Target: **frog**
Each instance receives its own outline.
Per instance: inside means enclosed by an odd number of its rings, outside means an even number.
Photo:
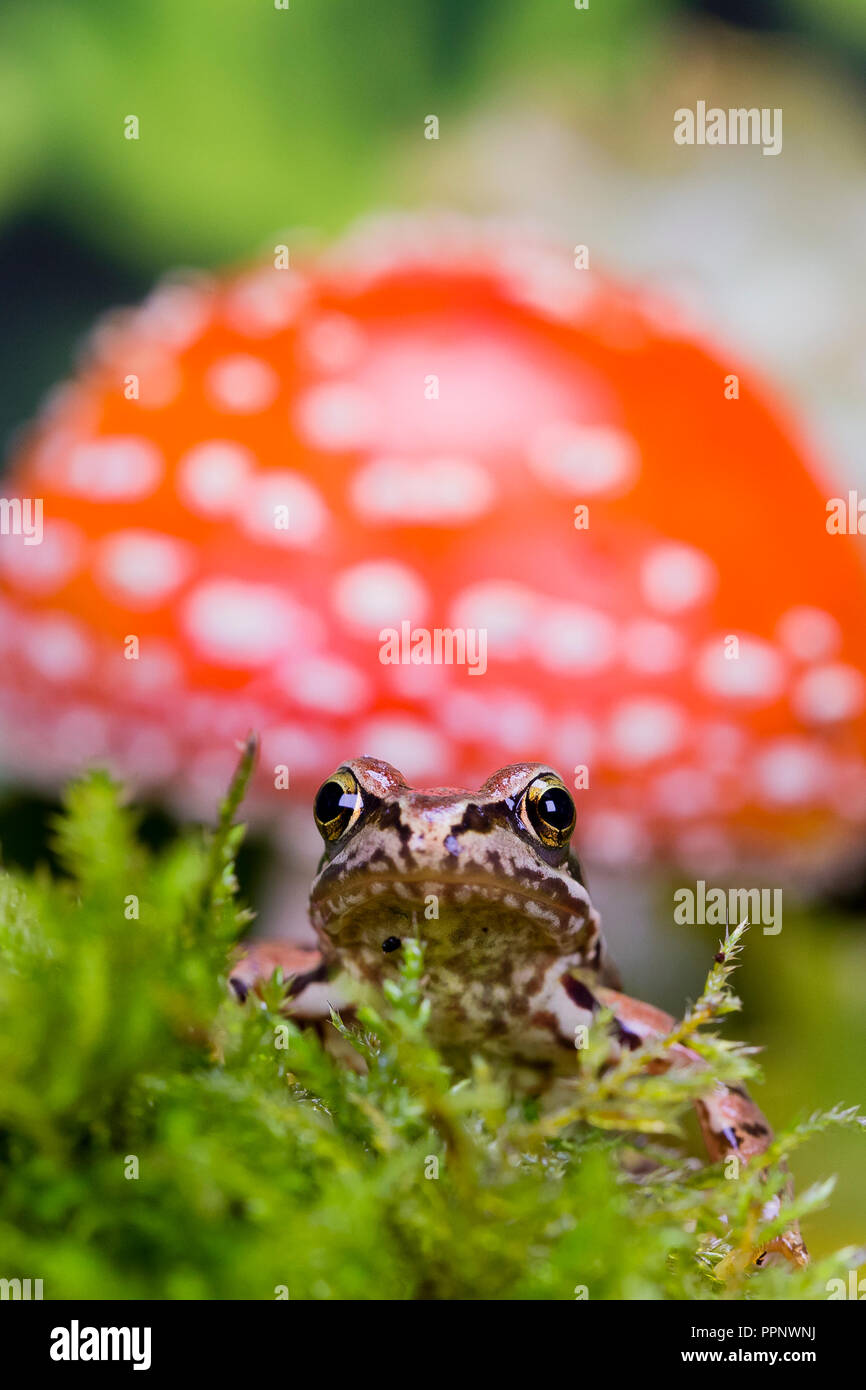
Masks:
[[[573,840],[577,819],[576,801],[559,772],[544,763],[524,762],[501,767],[474,792],[446,786],[416,789],[389,763],[367,755],[344,762],[319,786],[312,811],[324,848],[310,890],[309,917],[317,939],[317,950],[269,942],[254,946],[236,963],[229,980],[239,998],[279,968],[286,983],[286,1012],[302,1022],[328,1018],[332,1007],[351,1007],[352,987],[375,992],[397,974],[404,942],[420,940],[424,948],[424,978],[431,1039],[449,1060],[480,1054],[504,1061],[542,1090],[579,1069],[580,1043],[600,1014],[612,1029],[614,1054],[668,1034],[675,1022],[665,1011],[624,993]],[[707,1090],[694,1104],[705,1147],[713,1163],[735,1155],[745,1163],[766,1151],[772,1139],[770,1124],[744,1087],[708,1078]],[[755,1254],[755,1262],[806,1264],[809,1255],[795,1224]],[[686,1046],[675,1042],[658,1065],[704,1066],[702,1059]]]

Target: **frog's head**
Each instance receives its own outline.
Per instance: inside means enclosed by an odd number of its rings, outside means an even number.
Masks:
[[[508,765],[489,778],[477,792],[446,788],[412,789],[395,767],[367,756],[343,763],[318,790],[313,813],[326,847],[311,892],[311,918],[326,952],[354,975],[379,983],[394,970],[404,937],[419,937],[424,943],[427,972],[434,997],[456,999],[470,990],[491,1003],[495,997],[526,997],[552,964],[566,959],[597,969],[602,949],[598,920],[569,845],[576,819],[574,802],[560,775],[542,763]]]

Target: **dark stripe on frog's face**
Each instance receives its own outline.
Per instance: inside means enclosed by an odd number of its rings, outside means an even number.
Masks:
[[[459,821],[450,828],[452,836],[458,836],[467,829],[483,834],[490,833],[497,822],[497,816],[501,817],[507,804],[503,802],[497,803],[494,808],[481,806],[474,802],[470,802]]]
[[[366,757],[344,764],[340,772],[355,777],[363,805],[344,834],[327,845],[311,893],[311,917],[326,950],[353,974],[378,982],[395,969],[399,953],[382,950],[383,941],[413,935],[423,938],[431,1001],[455,1023],[466,1013],[495,1033],[527,1013],[527,1002],[545,989],[551,963],[564,959],[593,968],[600,958],[599,922],[566,841],[558,846],[545,845],[535,831],[524,800],[527,788],[541,776],[557,777],[545,764],[521,764],[501,769],[476,792],[447,788],[413,790],[391,765]]]

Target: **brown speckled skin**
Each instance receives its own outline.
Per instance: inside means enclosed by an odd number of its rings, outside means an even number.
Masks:
[[[381,948],[387,938],[419,937],[424,941],[427,989],[431,1004],[431,1030],[440,1046],[473,1045],[536,1059],[574,1050],[574,1025],[590,1018],[561,994],[562,970],[585,967],[611,984],[617,979],[605,957],[599,919],[583,883],[578,862],[567,846],[552,850],[541,844],[521,815],[523,792],[538,775],[553,771],[542,764],[517,764],[498,771],[476,793],[450,788],[413,790],[390,764],[363,757],[344,764],[358,780],[364,802],[360,818],[339,841],[327,846],[311,890],[310,915],[325,956],[349,974],[377,985],[398,969],[399,952],[387,953]]]
[[[339,1008],[339,973],[378,986],[398,969],[399,953],[382,950],[388,938],[419,937],[425,945],[425,990],[431,1006],[430,1031],[444,1052],[484,1050],[539,1069],[539,1074],[573,1072],[579,1065],[574,1029],[590,1023],[599,1007],[612,1010],[620,1046],[635,1047],[645,1038],[667,1034],[674,1021],[657,1008],[619,993],[617,973],[606,955],[599,922],[571,847],[551,849],[542,844],[525,815],[524,793],[537,776],[554,771],[544,764],[524,763],[501,768],[475,793],[448,787],[414,790],[390,764],[366,756],[344,763],[360,785],[363,809],[340,839],[326,846],[311,889],[310,916],[321,946],[321,957],[284,946],[286,976],[291,976],[289,1012],[300,1017],[320,1018],[332,1002]],[[766,1119],[744,1089],[712,1083],[696,1108],[709,1155],[715,1161],[732,1153],[745,1160],[764,1151],[773,1137]],[[245,991],[256,976],[274,972],[273,947],[256,947],[235,972]],[[794,1226],[768,1249],[797,1265],[809,1258]],[[671,1049],[670,1065],[704,1065],[698,1055],[679,1045]]]

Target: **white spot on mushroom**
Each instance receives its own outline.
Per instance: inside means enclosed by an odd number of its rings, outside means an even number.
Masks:
[[[157,725],[144,725],[137,723],[124,740],[122,763],[124,773],[139,782],[151,785],[165,781],[176,775],[178,768],[178,753],[173,739],[167,731]]]
[[[216,579],[200,584],[185,600],[182,606],[182,622],[200,655],[218,665],[252,667],[263,665],[282,654],[306,648],[318,633],[320,625],[317,618],[274,587],[231,579]]]
[[[31,665],[43,676],[50,680],[69,681],[80,677],[89,667],[91,656],[90,647],[83,630],[79,624],[65,615],[51,613],[34,620],[27,628],[23,636],[25,653]]]
[[[568,784],[570,770],[580,764],[589,766],[597,750],[599,735],[597,728],[589,719],[576,715],[567,717],[553,726],[551,746],[558,769]]]
[[[323,371],[345,371],[355,366],[361,358],[364,348],[364,336],[358,324],[347,315],[335,311],[319,316],[306,325],[300,335],[299,348],[311,365]]]
[[[745,730],[738,724],[721,721],[708,721],[701,726],[697,733],[696,742],[701,759],[708,767],[724,771],[743,759],[748,741]]]
[[[631,866],[646,858],[651,848],[650,840],[644,827],[636,817],[620,810],[611,809],[592,812],[583,821],[581,837],[581,848],[587,860],[612,867]]]
[[[515,242],[507,244],[510,239],[505,239],[498,250],[494,247],[485,247],[485,258],[495,257],[495,262],[504,280],[506,291],[515,302],[531,306],[535,311],[561,322],[577,323],[581,320],[594,292],[586,275],[574,275],[573,269],[566,269],[566,264],[560,255],[550,253],[547,247]]]
[[[211,440],[196,445],[184,454],[178,466],[178,489],[183,500],[192,509],[207,516],[223,514],[234,509],[239,505],[255,466],[254,455],[241,444],[226,440]]]
[[[105,436],[74,445],[69,456],[65,479],[69,491],[83,495],[96,502],[130,501],[147,496],[155,490],[163,475],[163,458],[156,445],[149,440],[133,436]],[[62,487],[64,479],[60,477],[57,484]]]
[[[257,413],[264,410],[273,403],[280,389],[279,379],[275,371],[261,359],[247,354],[235,354],[215,362],[207,371],[205,377],[205,391],[212,404],[219,410],[242,414]]]
[[[711,695],[724,699],[741,700],[757,704],[773,702],[781,693],[784,683],[784,667],[779,655],[773,647],[759,638],[748,634],[738,634],[739,652],[737,656],[728,656],[724,636],[720,635],[705,644],[699,655],[697,666],[697,679],[700,686]]]
[[[293,322],[307,299],[309,291],[306,281],[295,272],[272,267],[254,271],[239,278],[229,289],[224,306],[224,314],[227,322],[240,333],[253,337],[266,337],[281,331]]]
[[[134,318],[135,330],[177,349],[185,348],[202,335],[211,313],[212,299],[205,281],[198,284],[166,281],[157,286],[136,312]]]
[[[304,724],[285,723],[266,728],[262,735],[262,762],[271,767],[282,763],[289,767],[290,777],[312,774],[324,776],[338,758],[343,755],[332,747],[332,742],[323,731],[312,729],[306,721]]]
[[[300,704],[334,713],[355,712],[366,704],[369,696],[368,682],[361,672],[347,662],[337,658],[313,656],[300,661],[292,660],[278,673],[277,680],[282,689]]]
[[[335,383],[314,386],[299,400],[296,413],[297,424],[303,436],[316,448],[336,451],[360,449],[368,442],[373,422],[373,403],[371,397],[360,388],[348,383]]]
[[[359,733],[358,743],[363,753],[384,760],[399,768],[409,780],[440,774],[448,762],[448,746],[444,739],[429,725],[408,717],[396,714],[377,717],[365,723]]]
[[[825,660],[835,654],[841,642],[841,629],[835,617],[820,608],[806,605],[790,608],[779,620],[776,633],[779,642],[792,657],[803,662]]]
[[[451,737],[466,741],[478,742],[484,746],[495,744],[508,749],[527,746],[539,739],[544,727],[543,713],[537,704],[511,691],[501,691],[480,695],[458,689],[449,693],[442,705],[442,725]]]
[[[680,667],[685,659],[685,643],[680,633],[667,623],[651,619],[637,619],[627,624],[622,631],[621,650],[625,664],[634,670],[646,675],[664,675]]]
[[[437,665],[387,664],[382,669],[382,675],[387,689],[397,702],[407,702],[414,706],[434,706],[440,701],[444,701],[454,688],[450,668],[443,664]]]
[[[211,801],[222,796],[232,776],[236,764],[237,754],[229,747],[224,748],[212,748],[200,751],[185,760],[184,773],[184,793],[193,803]]]
[[[613,622],[602,612],[577,604],[551,604],[546,608],[545,613],[531,635],[532,646],[542,666],[553,671],[574,671],[592,673],[602,669],[612,662],[616,648],[616,634]]]
[[[827,773],[826,760],[811,742],[803,738],[790,737],[774,740],[757,753],[753,763],[755,780],[760,796],[772,805],[801,805],[808,804],[820,798]]]
[[[668,756],[681,742],[684,730],[683,713],[677,705],[665,699],[648,696],[622,701],[614,711],[609,726],[610,754],[614,760],[624,765],[640,765]]]
[[[451,621],[457,627],[487,631],[489,648],[500,658],[512,658],[521,655],[535,622],[538,605],[538,597],[523,586],[508,580],[491,580],[474,585],[462,591],[454,600],[451,612]]]
[[[166,535],[145,530],[130,529],[112,534],[103,540],[98,548],[95,565],[98,577],[107,594],[113,601],[132,608],[144,610],[158,606],[183,582],[192,567],[193,555],[190,547]]]
[[[442,328],[395,324],[389,333],[376,340],[375,351],[366,353],[353,381],[353,390],[363,389],[370,404],[366,441],[377,454],[400,457],[410,450],[413,458],[446,457],[455,452],[504,467],[516,466],[526,450],[526,442],[540,421],[558,418],[567,402],[573,409],[589,412],[599,409],[608,392],[599,378],[574,367],[567,373],[554,373],[547,362],[541,363],[527,345],[501,332],[494,323],[468,326],[459,335]],[[425,394],[431,374],[439,378],[439,397],[433,402]]]
[[[259,539],[287,546],[305,546],[316,540],[323,530],[327,517],[327,510],[318,492],[302,475],[285,470],[260,473],[249,487],[249,494],[241,510],[241,522],[247,533]],[[283,516],[287,517],[288,525],[283,524]]]
[[[686,820],[708,815],[716,808],[716,788],[714,779],[704,771],[689,767],[682,767],[660,774],[654,781],[651,793],[654,806],[660,814],[669,818]]]
[[[105,713],[90,706],[74,705],[61,712],[50,730],[50,736],[55,752],[61,763],[72,763],[76,766],[81,766],[105,756],[109,739],[109,725]]]
[[[560,421],[544,426],[532,439],[529,450],[529,461],[540,480],[558,491],[581,497],[612,496],[621,494],[633,484],[639,471],[640,457],[635,441],[623,431],[608,425],[591,425]]]
[[[472,459],[452,458],[408,461],[394,458],[381,458],[369,461],[356,475],[352,485],[352,498],[358,513],[370,520],[383,522],[452,523],[474,519],[488,508],[493,496],[492,482],[486,471]]]
[[[334,604],[338,614],[348,626],[362,632],[376,634],[385,627],[399,627],[403,620],[417,622],[427,610],[428,596],[420,577],[407,567],[394,561],[383,560],[362,563],[345,570],[338,576],[334,586]]]
[[[133,695],[148,696],[156,694],[160,695],[179,686],[182,676],[181,663],[177,655],[168,644],[157,638],[149,636],[140,649],[139,658],[133,661],[121,660],[122,679]],[[117,668],[113,667],[110,679],[117,679]]]
[[[11,534],[2,537],[0,548],[0,567],[9,581],[17,588],[30,593],[46,594],[61,588],[73,575],[80,563],[84,547],[84,537],[79,528],[64,519],[50,517],[44,521],[42,542],[38,545],[26,545],[24,535]]]
[[[543,713],[537,704],[506,690],[488,702],[488,733],[504,747],[509,749],[526,747],[540,738],[544,726]]]
[[[269,711],[259,702],[247,699],[238,691],[213,694],[197,693],[193,687],[176,703],[174,724],[177,729],[190,736],[199,745],[204,742],[215,743],[237,739],[248,730],[262,728]]]
[[[683,829],[675,838],[677,860],[685,867],[691,869],[697,876],[705,878],[728,871],[735,861],[734,849],[729,837],[719,826],[712,824],[700,824]]]
[[[861,712],[864,702],[864,677],[857,669],[842,663],[832,663],[809,670],[797,682],[792,695],[792,705],[795,712],[801,719],[810,723],[833,723],[853,718]]]
[[[664,613],[671,614],[679,613],[708,600],[716,589],[718,578],[714,565],[704,553],[688,545],[675,542],[661,544],[653,548],[642,563],[640,579],[644,596],[651,606]]]

